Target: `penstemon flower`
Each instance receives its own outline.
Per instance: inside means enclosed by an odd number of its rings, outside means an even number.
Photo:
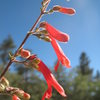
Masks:
[[[53,7],[53,11],[61,12],[62,13],[71,15],[75,14],[76,11],[74,10],[76,9],[63,7],[58,5],[57,5]]]
[[[61,64],[67,67],[68,68],[72,67],[70,66],[70,62],[68,58],[66,57],[58,43],[55,41],[58,40],[61,42],[68,42],[69,38],[69,36],[65,33],[63,33],[56,29],[52,26],[46,22],[42,22],[41,24],[40,22],[40,27],[44,28],[48,31],[48,35],[51,40],[52,41],[50,41],[55,51],[58,58],[58,61],[55,67],[55,71],[57,71],[59,64],[59,62],[63,63]]]
[[[60,94],[61,95],[65,97],[66,97],[66,95],[63,88],[61,86],[57,81],[51,72],[44,63],[40,60],[40,63],[37,65],[39,66],[38,70],[41,71],[41,72],[46,80],[48,85],[48,89],[47,90],[44,94],[42,98],[42,100],[45,100],[45,98],[49,99],[52,95],[52,87],[54,87]]]
[[[66,97],[66,95],[64,90],[61,85],[57,82],[57,80],[55,79],[54,75],[51,72],[48,68],[39,58],[31,59],[35,57],[32,57],[30,56],[30,58],[28,58],[30,60],[31,63],[35,62],[35,64],[32,64],[37,66],[35,67],[38,71],[40,71],[43,75],[47,82],[48,88],[44,94],[42,98],[42,100],[45,100],[45,97],[46,99],[50,99],[52,95],[52,87],[54,87],[59,92],[60,95],[62,95],[63,97]],[[38,60],[36,61],[36,60]],[[33,55],[34,56],[34,55]],[[35,61],[34,61],[35,60]],[[33,67],[34,67],[34,66]]]
[[[3,93],[10,93],[11,97],[12,95],[12,100],[19,100],[23,99],[24,100],[28,100],[30,99],[30,95],[22,90],[21,90],[18,88],[10,87],[9,85],[9,81],[8,81],[4,78],[2,78],[7,71],[10,66],[13,62],[24,64],[26,66],[31,67],[36,69],[43,74],[44,77],[47,83],[48,87],[41,100],[50,99],[52,95],[52,87],[54,87],[57,91],[61,95],[64,97],[66,97],[66,96],[65,92],[63,88],[57,81],[54,76],[46,65],[35,55],[31,55],[30,51],[22,48],[27,40],[31,34],[35,34],[33,35],[38,37],[38,38],[48,42],[51,42],[51,44],[58,58],[58,61],[54,69],[55,69],[56,72],[59,66],[60,61],[64,67],[65,65],[68,68],[70,68],[70,62],[68,58],[67,58],[59,45],[56,41],[57,39],[60,42],[68,42],[69,40],[69,35],[60,31],[57,29],[53,27],[53,26],[46,22],[41,22],[39,28],[36,28],[36,31],[35,28],[36,26],[40,20],[42,16],[42,15],[46,14],[50,14],[54,12],[59,12],[65,14],[71,15],[75,14],[75,9],[71,8],[68,8],[57,5],[53,7],[53,8],[48,11],[46,11],[47,7],[51,0],[42,0],[42,4],[40,16],[39,16],[34,24],[22,42],[17,50],[14,55],[9,54],[10,56],[10,60],[8,64],[3,72],[0,77],[0,92]],[[23,58],[25,58],[24,61],[20,61],[16,60],[16,56],[17,57],[20,56]],[[45,28],[45,30],[41,30],[40,28]]]
[[[68,42],[69,39],[69,35],[58,30],[46,22],[41,22],[40,25],[41,28],[45,28],[47,31],[49,35],[50,35],[57,40],[61,42]]]

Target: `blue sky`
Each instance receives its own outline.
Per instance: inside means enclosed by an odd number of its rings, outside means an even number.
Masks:
[[[40,20],[44,21],[45,20],[46,21],[61,31],[62,31],[70,35],[70,41],[67,43],[59,43],[63,50],[66,55],[67,55],[71,62],[72,67],[74,67],[78,65],[79,63],[79,57],[82,52],[86,52],[91,62],[90,64],[91,68],[95,69],[95,71],[98,70],[100,71],[100,45],[100,0],[70,0],[70,2],[65,2],[68,0],[50,0],[52,1],[47,9],[52,8],[53,5],[59,5],[67,7],[72,7],[76,9],[76,13],[74,16],[70,16],[59,13],[55,13],[50,15],[46,15]],[[39,15],[40,13],[41,1],[43,0],[0,0],[0,44],[4,38],[5,39],[9,34],[11,34],[17,47],[18,47],[28,31]],[[39,40],[35,37],[33,37],[33,36],[29,38],[24,47],[30,49],[35,53],[39,56],[38,57],[42,59],[46,64],[50,66],[54,66],[54,62],[55,62],[57,58],[55,53],[50,43],[47,43],[43,41]]]

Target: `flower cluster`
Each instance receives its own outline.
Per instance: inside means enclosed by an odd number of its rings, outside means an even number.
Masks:
[[[30,99],[30,95],[22,90],[18,88],[14,87],[11,87],[8,80],[4,77],[2,77],[0,81],[0,93],[3,94],[7,94],[12,96],[12,100],[21,100],[21,99],[25,100],[29,100]]]
[[[4,75],[8,68],[13,62],[17,63],[21,63],[25,65],[25,66],[29,68],[29,67],[34,68],[41,73],[42,73],[47,83],[48,87],[41,100],[50,99],[52,95],[52,88],[54,88],[61,96],[65,97],[67,96],[62,86],[59,84],[54,76],[47,66],[45,65],[43,61],[38,58],[37,55],[33,54],[31,54],[29,50],[23,48],[23,46],[25,42],[31,34],[47,42],[50,42],[56,54],[58,59],[57,63],[54,68],[54,69],[56,72],[59,66],[59,62],[60,63],[64,66],[68,68],[72,67],[71,66],[70,61],[64,53],[59,44],[58,43],[58,42],[62,42],[64,43],[68,42],[70,38],[68,34],[65,33],[60,31],[51,25],[47,22],[46,21],[40,22],[39,27],[38,27],[35,29],[34,30],[35,27],[38,23],[39,22],[42,15],[46,14],[50,14],[54,12],[59,12],[65,14],[71,15],[75,14],[75,10],[72,8],[68,8],[57,5],[53,6],[50,10],[46,11],[46,9],[51,0],[43,0],[42,2],[42,6],[40,15],[37,19],[33,26],[27,34],[22,43],[17,50],[14,55],[11,55],[10,53],[10,62],[9,62],[7,67],[4,72],[1,76]],[[23,99],[24,100],[28,100],[30,99],[30,95],[22,90],[21,89],[9,86],[9,81],[7,79],[3,78],[0,81],[0,93],[8,93],[12,96],[12,100],[19,100]],[[25,61],[19,61],[15,59],[18,57],[20,56],[25,59],[23,60]]]
[[[52,95],[52,87],[54,87],[59,93],[61,95],[65,97],[66,97],[65,91],[64,90],[60,84],[59,84],[54,76],[47,66],[43,63],[44,62],[40,60],[37,56],[33,54],[34,55],[30,55],[30,54],[28,50],[24,50],[24,49],[22,50],[26,52],[24,52],[25,53],[27,53],[24,55],[29,54],[29,55],[26,56],[26,61],[24,63],[27,67],[31,67],[36,69],[37,70],[42,73],[47,83],[48,87],[48,88],[44,94],[42,98],[42,100],[45,100],[45,98],[49,99]],[[19,55],[22,55],[24,53],[23,52],[22,52],[19,52]],[[27,56],[30,56],[28,59]]]
[[[52,46],[58,58],[57,64],[56,64],[54,68],[56,72],[59,66],[59,62],[60,63],[64,66],[68,68],[70,68],[70,66],[71,68],[70,61],[66,56],[60,46],[57,41],[65,43],[68,42],[70,38],[68,34],[65,33],[60,31],[48,23],[49,22],[43,21],[44,22],[40,22],[39,27],[33,32],[31,32],[31,34],[36,36],[40,39],[44,40],[51,43]],[[59,84],[54,76],[47,66],[45,65],[43,61],[38,58],[35,54],[31,54],[29,50],[26,50],[22,48],[20,48],[18,52],[18,55],[21,56],[21,57],[27,59],[22,63],[26,66],[29,67],[34,68],[38,71],[42,73],[47,83],[48,87],[42,98],[42,100],[49,99],[50,99],[52,95],[52,87],[56,89],[58,93],[64,97],[66,97],[65,91],[64,91],[63,87]],[[50,10],[49,11],[44,13],[45,14],[52,12],[58,12],[71,15],[75,14],[75,10],[72,8],[60,7],[62,6],[57,5],[55,6]],[[44,2],[42,2],[43,7],[48,4],[49,0],[44,0]],[[13,97],[14,98],[16,98],[15,94]]]

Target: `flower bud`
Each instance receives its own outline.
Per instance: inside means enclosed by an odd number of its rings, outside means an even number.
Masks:
[[[47,36],[43,36],[45,37],[40,38],[47,42],[50,42],[52,40]]]
[[[36,27],[35,32],[39,32],[40,31],[38,27],[37,29]]]
[[[48,34],[47,30],[42,30],[38,33],[43,34]]]
[[[28,63],[28,67],[32,68],[36,68],[34,69],[38,70],[38,64],[33,61],[35,60],[31,61]]]
[[[35,59],[32,61],[36,64],[39,64],[40,62],[40,60],[36,58],[37,59]]]
[[[42,4],[43,6],[47,5],[50,1],[51,0],[43,0]]]
[[[5,90],[5,86],[4,85],[0,83],[0,92],[3,92]]]
[[[4,77],[3,76],[0,82],[1,83],[5,86],[9,86],[9,81]]]
[[[21,57],[25,58],[29,58],[31,54],[29,53],[31,52],[22,48],[19,52],[19,53],[21,56]]]

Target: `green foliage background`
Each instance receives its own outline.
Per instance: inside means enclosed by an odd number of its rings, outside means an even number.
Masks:
[[[61,64],[57,72],[53,72],[53,73],[58,81],[64,88],[66,92],[67,96],[67,98],[64,98],[57,93],[57,91],[53,89],[53,95],[51,99],[49,100],[100,100],[100,73],[98,70],[96,74],[97,75],[93,75],[93,69],[90,68],[90,63],[89,59],[84,51],[80,56],[79,63],[79,65],[73,68],[72,67],[69,73],[69,71],[67,72],[66,68],[61,66]],[[22,89],[31,95],[31,99],[29,100],[41,100],[42,95],[43,95],[46,90],[47,86],[46,82],[43,77],[41,77],[40,73],[32,69],[27,69],[22,65],[13,64],[14,70],[14,72],[9,70],[5,76],[10,82],[11,86],[13,86],[18,87]],[[0,73],[2,72],[9,59],[8,54],[9,52],[14,51],[15,45],[10,35],[8,38],[3,41],[2,42],[0,45]],[[10,96],[0,95],[0,100],[11,100],[11,98]],[[53,67],[51,67],[52,72],[53,71]]]

